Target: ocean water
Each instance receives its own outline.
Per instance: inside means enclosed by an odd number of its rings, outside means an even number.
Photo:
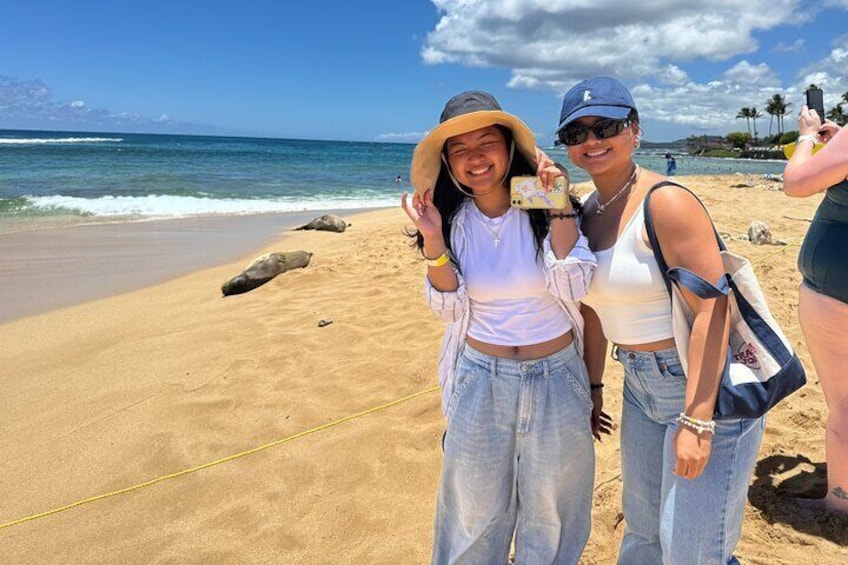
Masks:
[[[408,178],[414,144],[407,144],[200,136],[0,130],[0,232],[57,224],[115,222],[200,216],[374,208],[398,206],[400,193],[410,189]],[[780,174],[786,162],[697,158],[677,155],[678,174]],[[644,168],[665,171],[664,148],[637,153],[636,159]],[[574,182],[588,179],[584,172],[569,165],[563,149],[550,147],[545,150],[555,159],[567,164]]]

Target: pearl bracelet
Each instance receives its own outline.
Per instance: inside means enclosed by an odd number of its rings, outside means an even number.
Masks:
[[[819,143],[818,139],[813,135],[809,134],[805,134],[799,136],[796,142],[796,147],[800,142],[805,141],[810,141],[814,144],[812,145],[814,146]]]
[[[682,411],[675,420],[675,422],[699,434],[706,432],[712,435],[715,435],[715,420],[701,420],[687,415]]]

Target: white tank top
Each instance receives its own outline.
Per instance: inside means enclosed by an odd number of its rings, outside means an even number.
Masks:
[[[643,208],[641,204],[612,248],[594,252],[597,260],[597,266],[592,277],[588,293],[582,301],[598,314],[606,338],[617,345],[635,345],[659,341],[673,337],[670,297],[652,251],[643,239],[644,217]]]
[[[547,289],[542,256],[537,259],[535,241],[527,212],[512,207],[502,216],[495,218],[485,217],[472,202],[466,229],[468,252],[460,265],[470,301],[470,315],[468,336],[485,343],[509,346],[531,345],[555,339],[571,330],[571,323],[565,311]]]

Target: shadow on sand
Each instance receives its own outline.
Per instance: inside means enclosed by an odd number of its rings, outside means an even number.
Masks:
[[[750,486],[748,497],[751,504],[762,512],[763,516],[770,524],[783,523],[800,532],[820,537],[842,546],[848,546],[848,517],[818,508],[815,499],[820,499],[825,496],[827,488],[826,463],[815,463],[803,456],[772,455],[764,458],[757,463],[754,483]]]

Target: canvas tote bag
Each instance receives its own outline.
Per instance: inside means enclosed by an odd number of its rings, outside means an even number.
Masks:
[[[688,191],[685,187],[669,181],[663,181],[650,188],[643,202],[646,230],[655,258],[664,277],[672,302],[673,327],[677,350],[685,372],[688,366],[687,357],[691,325],[693,317],[680,290],[682,286],[703,299],[716,298],[724,294],[728,297],[730,326],[728,355],[721,381],[714,414],[714,419],[753,418],[762,416],[774,405],[804,385],[806,381],[804,368],[787,339],[772,316],[751,264],[747,259],[729,251],[716,231],[716,236],[726,274],[714,285],[689,270],[679,267],[668,269],[655,233],[649,207],[651,193],[660,186],[672,185]]]

